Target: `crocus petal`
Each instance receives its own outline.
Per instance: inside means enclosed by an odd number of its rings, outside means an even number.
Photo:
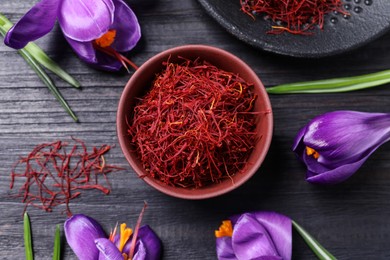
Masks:
[[[114,58],[107,55],[108,54],[101,53],[95,50],[93,46],[92,42],[81,42],[75,41],[65,36],[65,38],[81,60],[96,68],[111,71],[117,71],[121,69],[122,65],[119,61]]]
[[[292,223],[291,219],[285,216],[278,213],[272,212],[255,212],[254,214],[256,219],[263,225],[269,234],[280,256],[284,259],[291,259],[292,253]]]
[[[115,10],[114,21],[110,29],[116,30],[116,36],[115,40],[112,45],[115,50],[119,52],[125,52],[131,50],[136,45],[139,40],[141,36],[141,30],[136,16],[132,10],[130,9],[128,5],[121,0],[113,0],[115,6]]]
[[[79,58],[85,62],[90,63],[97,63],[96,52],[96,51],[93,47],[93,46],[92,42],[81,42],[75,41],[65,36],[65,38],[72,48],[76,53],[79,57]]]
[[[160,259],[161,255],[162,247],[162,245],[161,241],[154,231],[148,225],[144,225],[139,229],[138,234],[138,239],[143,242],[142,243],[145,248],[147,257],[145,258],[148,259]]]
[[[113,0],[102,0],[106,5],[110,12],[110,13],[114,13],[115,9],[115,4],[114,6]]]
[[[147,252],[145,247],[142,241],[140,240],[138,240],[136,246],[135,253],[133,257],[133,260],[143,260],[150,259],[150,260],[157,259],[161,259],[159,258],[155,258],[149,257],[147,256]]]
[[[236,215],[229,218],[233,225],[233,232],[232,237],[221,237],[216,239],[216,247],[218,259],[223,260],[240,260],[255,259],[272,260],[291,259],[292,253],[292,221],[287,216],[272,212],[255,212],[253,213],[245,213],[240,215]]]
[[[52,30],[56,21],[61,0],[41,0],[24,15],[8,32],[4,40],[5,44],[11,47],[16,49],[20,49],[26,46],[28,42],[33,41],[45,35]]]
[[[112,6],[112,0],[63,0],[59,13],[58,19],[63,32],[67,37],[80,42],[84,42],[91,41],[100,37],[107,32],[114,20],[114,14]]]
[[[216,248],[217,256],[219,260],[234,260],[238,259],[235,254],[233,249],[232,242],[232,238],[230,237],[220,237],[216,239]]]
[[[94,260],[98,259],[99,255],[99,251],[96,246],[94,240],[100,238],[104,238],[106,236],[100,224],[93,219],[87,216],[80,214],[76,214],[78,215],[74,215],[65,222],[64,227],[65,234],[67,242],[74,252],[79,259],[88,260]]]
[[[277,252],[275,247],[269,235],[262,225],[253,217],[249,214],[244,214],[240,220],[237,223],[234,228],[232,239],[232,244],[234,252],[238,259],[257,259],[261,257],[279,257],[275,259],[280,259]]]
[[[303,143],[303,139],[304,135],[306,132],[307,126],[306,126],[301,129],[300,130],[296,136],[294,140],[293,146],[292,148],[294,152],[299,153],[300,156],[302,152],[305,152],[305,147]]]
[[[144,259],[149,260],[160,259],[161,257],[162,245],[161,241],[154,231],[151,229],[149,225],[145,225],[139,228],[138,235],[135,250],[134,256],[134,260],[142,260]],[[128,253],[130,249],[132,237],[130,237],[123,250],[123,252]],[[113,240],[118,247],[119,241],[118,236]]]
[[[308,170],[306,180],[311,183],[330,184],[336,184],[345,181],[355,173],[367,159],[369,155],[354,163],[343,165],[335,169],[321,172],[319,174],[310,170]]]
[[[275,213],[266,214],[265,219],[261,212],[258,216],[250,213],[246,213],[241,216],[234,227],[232,239],[232,246],[235,254],[238,259],[276,259],[274,260],[283,259],[291,259],[291,221],[287,221],[287,226],[284,222],[285,217]],[[283,250],[279,252],[276,246],[280,243],[279,248]],[[274,235],[272,238],[270,230]]]
[[[113,243],[109,240],[105,238],[98,238],[100,239],[95,239],[95,243],[98,250],[99,250],[100,254],[98,259],[101,260],[123,260],[123,258],[122,254],[119,250],[115,245],[114,243]]]
[[[352,111],[336,111],[321,115],[315,118],[306,126],[300,131],[295,140],[293,149],[300,159],[306,164],[308,169],[307,176],[307,180],[312,183],[333,184],[341,182],[345,180],[355,173],[374,151],[384,143],[390,140],[390,114],[378,113],[368,113]],[[311,156],[307,155],[305,151],[306,147],[314,149],[319,155],[318,159],[315,159]]]
[[[379,113],[367,113],[351,111],[337,111],[324,114],[314,119],[308,127],[303,140],[306,145],[316,150],[322,156],[318,159],[322,163],[344,164],[344,159],[349,159],[353,160],[361,158],[363,153],[367,152],[374,146],[381,144],[389,138],[390,126],[390,115]]]

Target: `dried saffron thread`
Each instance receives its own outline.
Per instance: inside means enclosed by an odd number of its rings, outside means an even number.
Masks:
[[[151,89],[135,108],[129,124],[128,132],[148,176],[155,178],[171,186],[198,188],[213,183],[217,183],[230,178],[242,170],[252,150],[257,138],[255,131],[258,113],[252,112],[256,96],[251,90],[253,86],[234,73],[226,72],[207,62],[199,59],[193,61],[182,58],[180,65],[168,61],[163,63],[164,67],[163,71],[157,75]]]
[[[314,34],[310,30],[317,26],[322,30],[324,26],[324,18],[326,14],[333,12],[338,12],[344,15],[348,15],[350,14],[343,9],[341,0],[290,0],[286,1],[276,0],[240,0],[241,10],[248,15],[255,19],[255,14],[264,14],[274,22],[282,24],[273,26],[272,29],[267,33],[274,34],[279,34],[285,32],[293,34],[307,35]]]
[[[127,65],[129,65],[135,70],[139,69],[138,68],[138,66],[133,62],[127,58],[123,55],[114,50],[112,47],[104,47],[104,48],[100,46],[95,43],[93,43],[94,48],[116,59],[121,62],[125,69],[130,73],[130,71]]]
[[[50,212],[57,206],[65,204],[65,210],[68,216],[72,215],[69,205],[70,201],[80,196],[82,191],[92,189],[98,190],[108,195],[110,191],[110,186],[107,177],[108,173],[116,171],[123,170],[123,168],[108,164],[106,162],[103,155],[110,150],[110,146],[104,145],[99,148],[93,147],[92,152],[88,152],[85,143],[78,139],[72,138],[75,143],[70,150],[70,152],[67,152],[68,143],[59,141],[37,145],[27,156],[22,158],[14,164],[11,173],[11,178],[10,189],[14,188],[15,181],[24,181],[17,193],[11,196],[22,198],[22,202],[25,203],[24,211],[31,206]],[[99,184],[102,175],[106,184]]]

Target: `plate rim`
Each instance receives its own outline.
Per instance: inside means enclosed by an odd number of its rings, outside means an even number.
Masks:
[[[269,53],[275,53],[280,55],[293,57],[298,58],[322,58],[334,56],[345,53],[350,52],[359,48],[365,45],[370,42],[374,41],[379,38],[386,34],[390,29],[390,19],[388,26],[383,27],[383,29],[379,31],[375,34],[368,38],[363,41],[360,41],[347,47],[325,52],[309,52],[305,53],[299,52],[291,52],[278,48],[273,45],[269,45],[261,39],[255,41],[239,30],[231,23],[220,15],[216,10],[214,5],[210,4],[209,0],[198,0],[198,1],[207,14],[216,21],[223,28],[232,35],[239,39],[241,41],[255,48],[263,50]]]

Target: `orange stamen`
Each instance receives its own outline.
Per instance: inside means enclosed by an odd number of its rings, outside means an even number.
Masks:
[[[319,154],[316,150],[312,149],[314,148],[306,147],[306,154],[309,156],[313,156],[313,158],[317,159],[319,158]]]
[[[133,232],[132,229],[128,228],[127,228],[125,223],[122,223],[120,226],[120,237],[119,250],[121,253],[126,243],[129,239]]]
[[[116,30],[109,30],[109,31],[99,38],[95,40],[95,43],[99,46],[103,48],[109,47],[114,42],[116,35]]]
[[[232,224],[230,220],[227,220],[223,221],[221,226],[218,228],[220,229],[215,231],[215,236],[218,238],[228,236],[226,237],[231,237],[233,232]]]

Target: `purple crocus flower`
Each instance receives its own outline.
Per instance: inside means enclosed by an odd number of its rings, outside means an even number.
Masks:
[[[344,181],[356,172],[373,152],[384,143],[390,140],[390,114],[384,113],[371,113],[351,111],[335,111],[318,116],[301,129],[295,139],[293,150],[298,156],[307,166],[307,173],[306,178],[308,182],[322,184],[335,184]]]
[[[116,227],[113,233],[108,238],[99,223],[92,218],[81,214],[77,214],[68,219],[65,223],[64,226],[65,235],[68,243],[78,258],[82,260],[123,260],[130,255],[133,233],[131,229],[126,227],[126,224],[120,224],[120,234],[116,236]],[[155,260],[161,258],[161,241],[154,232],[148,225],[146,225],[139,228],[136,240],[135,247],[132,259],[135,260]]]
[[[28,42],[33,41],[45,35],[52,30],[57,19],[66,39],[78,56],[85,62],[98,68],[112,71],[116,71],[128,63],[133,66],[120,52],[126,52],[134,48],[141,36],[140,28],[136,17],[132,10],[121,0],[41,0],[31,9],[10,29],[5,38],[5,44],[13,48],[19,49],[24,47]]]
[[[219,230],[215,232],[216,238],[216,247],[217,255],[219,260],[242,260],[255,259],[274,260],[291,259],[292,251],[292,222],[290,218],[280,214],[272,212],[255,212],[253,213],[245,213],[241,215],[231,217],[229,220],[223,222]]]

